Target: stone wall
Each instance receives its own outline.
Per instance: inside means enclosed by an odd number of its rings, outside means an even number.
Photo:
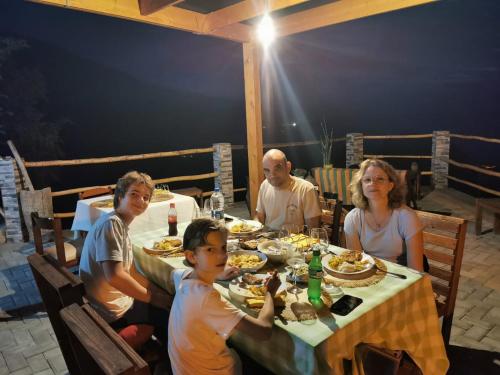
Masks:
[[[362,163],[363,159],[363,151],[364,153],[363,144],[363,133],[348,133],[346,136],[346,167],[349,168],[354,165],[358,165]]]
[[[8,241],[19,242],[23,241],[22,223],[21,218],[20,207],[18,198],[18,194],[21,189],[20,176],[14,159],[8,157],[4,159],[0,157],[0,187],[2,198],[3,209],[5,214],[6,230],[6,238]]]
[[[234,203],[234,193],[232,163],[232,151],[230,143],[219,143],[213,144],[214,150],[213,158],[214,166],[214,172],[220,173],[215,179],[215,187],[219,187],[224,195],[225,205],[230,205]]]
[[[433,131],[432,144],[432,160],[431,165],[432,177],[432,181],[434,188],[446,188],[448,185],[448,179],[447,179],[449,167],[448,163],[444,160],[449,160],[450,144],[450,135],[449,131]]]

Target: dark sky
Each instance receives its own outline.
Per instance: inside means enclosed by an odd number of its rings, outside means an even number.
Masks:
[[[321,119],[325,118],[338,136],[357,131],[367,134],[410,134],[441,130],[500,138],[500,21],[500,0],[444,0],[435,3],[332,26],[282,39],[274,45],[274,54],[262,67],[264,142],[279,142],[317,138]],[[38,65],[47,78],[51,95],[52,111],[71,118],[74,124],[71,135],[81,136],[84,129],[98,129],[106,136],[107,148],[98,142],[77,144],[67,149],[68,157],[96,156],[205,146],[217,141],[245,144],[245,123],[242,56],[241,46],[236,43],[114,18],[14,0],[0,0],[0,35],[15,35],[27,39],[36,54],[32,63]],[[451,151],[459,160],[482,164],[499,164],[498,149],[491,145],[456,141]],[[367,145],[368,152],[382,152],[389,146],[393,152],[429,153],[429,143],[395,144],[382,143]],[[123,130],[144,127],[142,134],[117,133],[114,123],[119,123]],[[320,162],[315,150],[301,155],[314,165]],[[343,145],[335,149],[335,160],[343,163]],[[169,136],[174,133],[176,140],[175,145]]]

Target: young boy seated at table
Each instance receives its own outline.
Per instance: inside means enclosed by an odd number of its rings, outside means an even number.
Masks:
[[[183,243],[186,260],[194,269],[182,270],[175,270],[172,275],[176,292],[169,319],[168,340],[168,350],[174,374],[241,374],[241,365],[237,354],[226,346],[226,341],[236,330],[260,340],[270,339],[274,317],[273,297],[281,283],[276,272],[266,281],[267,289],[264,304],[257,318],[252,317],[237,308],[223,298],[212,285],[216,278],[222,278],[232,270],[225,270],[228,257],[226,248],[227,238],[227,229],[217,222],[210,219],[196,219],[188,226],[184,234]]]
[[[80,276],[84,283],[89,301],[100,314],[134,349],[138,349],[155,333],[156,337],[166,345],[168,323],[165,318],[165,311],[170,309],[173,297],[150,282],[135,269],[131,240],[128,233],[130,223],[147,209],[155,186],[147,174],[131,171],[117,181],[114,198],[114,211],[100,217],[86,237],[81,257],[79,270]]]

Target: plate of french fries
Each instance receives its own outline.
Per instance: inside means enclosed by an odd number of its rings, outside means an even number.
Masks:
[[[264,254],[257,251],[243,250],[236,250],[238,251],[231,252],[228,257],[227,264],[229,266],[238,267],[243,272],[255,272],[262,268],[266,264],[267,260],[267,256]]]
[[[155,240],[148,241],[143,245],[143,249],[147,254],[151,255],[170,256],[176,254],[182,253],[183,249],[182,242],[182,238],[175,236],[165,236]]]
[[[234,220],[234,221],[227,223],[226,226],[229,231],[231,235],[247,235],[252,234],[257,232],[263,228],[263,224],[258,221],[252,220]]]

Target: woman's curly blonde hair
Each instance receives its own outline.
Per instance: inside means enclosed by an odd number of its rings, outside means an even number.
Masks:
[[[367,198],[363,195],[362,179],[367,169],[371,166],[381,168],[387,175],[389,179],[394,185],[393,189],[388,194],[388,204],[391,209],[398,208],[404,203],[406,192],[406,186],[403,182],[394,168],[388,163],[379,159],[367,159],[361,163],[359,171],[354,174],[353,179],[350,184],[350,187],[352,195],[352,201],[357,208],[366,209],[369,205]]]

